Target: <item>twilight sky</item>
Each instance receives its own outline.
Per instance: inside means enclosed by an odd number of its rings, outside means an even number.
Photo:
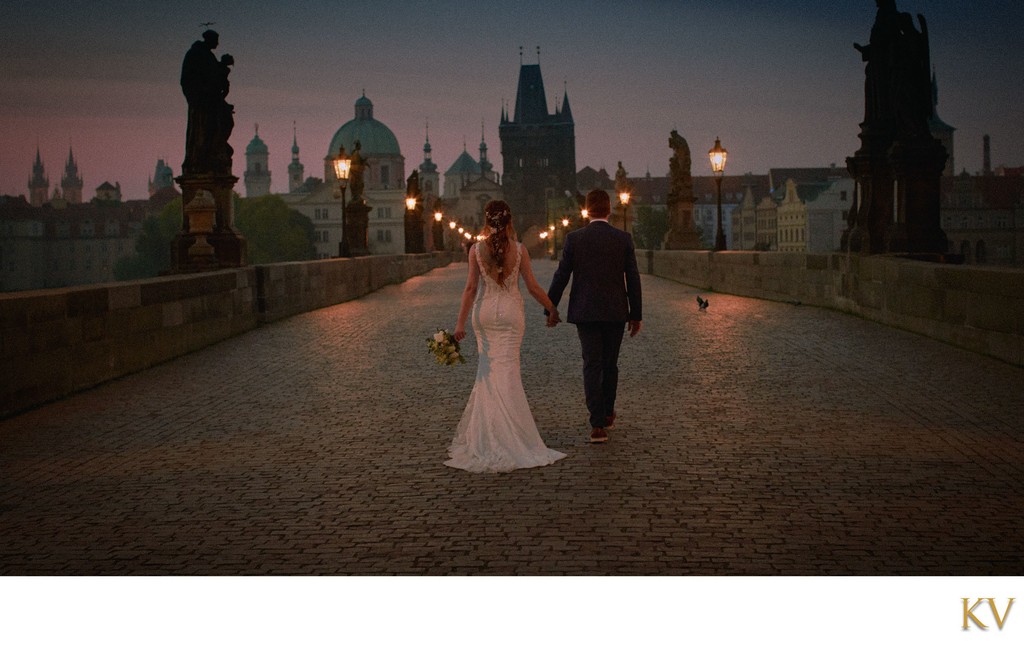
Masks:
[[[863,63],[851,43],[867,43],[876,8],[871,0],[812,1],[550,0],[455,2],[301,0],[270,2],[111,0],[71,1],[7,0],[0,27],[0,194],[24,195],[38,144],[52,187],[59,184],[69,146],[73,148],[89,199],[102,181],[120,182],[126,199],[144,198],[157,158],[166,158],[177,176],[183,156],[186,107],[179,85],[181,58],[209,21],[220,34],[218,54],[229,53],[236,59],[228,101],[235,105],[234,174],[243,176],[245,150],[257,122],[270,151],[273,192],[285,192],[294,121],[307,175],[323,176],[323,159],[332,134],[354,115],[354,102],[364,90],[374,104],[374,116],[395,131],[409,172],[422,161],[425,123],[429,122],[433,157],[443,173],[466,145],[476,158],[482,122],[491,160],[501,172],[498,126],[502,101],[514,102],[522,46],[524,63],[540,63],[551,111],[567,89],[576,125],[577,168],[605,166],[611,173],[620,159],[630,175],[668,174],[668,132],[678,128],[694,152],[694,174],[708,174],[705,154],[718,135],[729,152],[727,173],[765,173],[769,167],[841,165],[858,148],[858,124],[863,117]],[[956,167],[974,173],[982,167],[982,134],[992,136],[992,165],[1024,166],[1024,36],[1024,2],[1014,0],[896,0],[900,11],[924,14],[929,24],[932,60],[939,82],[939,115],[955,128]]]

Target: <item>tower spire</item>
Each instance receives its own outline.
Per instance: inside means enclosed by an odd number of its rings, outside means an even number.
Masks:
[[[292,160],[288,167],[288,183],[289,193],[295,192],[303,185],[305,177],[304,172],[304,166],[299,159],[299,147],[297,143],[297,130],[296,123],[293,119],[293,135]]]
[[[28,186],[30,190],[30,203],[34,206],[41,206],[49,200],[49,180],[45,173],[44,166],[41,159],[40,149],[37,142],[37,152],[36,159],[32,168],[32,175],[29,180]]]

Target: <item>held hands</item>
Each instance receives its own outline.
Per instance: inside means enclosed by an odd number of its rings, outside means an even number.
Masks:
[[[546,324],[546,326],[550,328],[555,326],[561,322],[560,316],[557,309],[552,308],[548,313]]]

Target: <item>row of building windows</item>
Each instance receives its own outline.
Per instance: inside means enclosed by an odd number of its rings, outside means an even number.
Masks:
[[[329,208],[314,208],[314,220],[324,221],[329,219]],[[392,207],[381,207],[377,209],[377,218],[383,220],[390,220],[392,217]]]
[[[780,238],[782,242],[804,242],[804,231],[803,227],[798,229],[783,229],[780,233]]]
[[[999,215],[994,217],[976,216],[945,217],[942,221],[944,227],[964,229],[975,228],[979,229],[990,228],[1006,229],[1011,227],[1011,220],[1009,216],[1005,215]]]
[[[537,165],[541,167],[550,167],[550,159],[547,157],[543,157],[538,159],[537,160]],[[523,168],[525,167],[525,158],[520,157],[518,160],[518,167]]]

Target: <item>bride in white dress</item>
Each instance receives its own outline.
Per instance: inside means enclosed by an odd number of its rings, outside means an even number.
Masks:
[[[477,342],[479,360],[475,384],[449,450],[450,459],[444,464],[473,472],[502,472],[547,465],[563,458],[565,454],[546,447],[538,431],[522,385],[520,367],[520,347],[525,327],[524,308],[518,282],[522,276],[528,291],[550,314],[547,326],[553,326],[560,321],[556,309],[533,275],[528,254],[522,244],[518,242],[511,224],[511,212],[505,201],[490,201],[485,208],[485,238],[469,250],[469,274],[463,294],[454,337],[460,341],[466,336],[465,323],[472,307],[472,323]]]

